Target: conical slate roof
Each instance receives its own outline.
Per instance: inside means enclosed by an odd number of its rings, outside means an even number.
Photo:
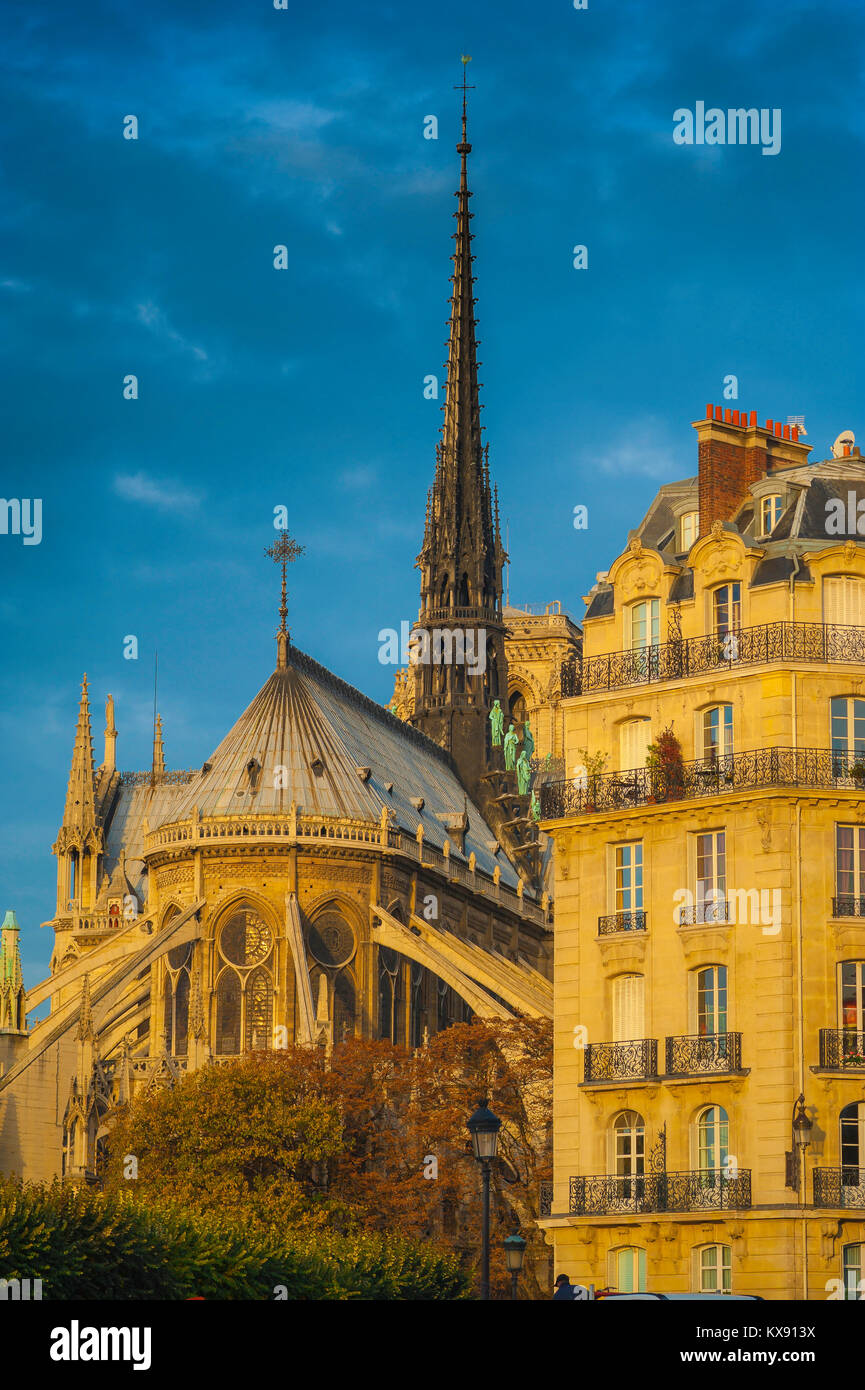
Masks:
[[[288,647],[286,669],[277,668],[204,765],[201,772],[162,808],[161,822],[185,819],[197,809],[201,816],[287,812],[294,801],[301,814],[380,821],[383,806],[392,811],[397,824],[414,836],[420,822],[430,843],[440,847],[447,835],[446,820],[466,810],[469,821],[465,846],[466,858],[474,850],[479,868],[491,874],[498,863],[504,883],[514,886],[518,877],[504,853],[493,856],[494,834],[466,793],[447,757],[434,743],[295,648]]]

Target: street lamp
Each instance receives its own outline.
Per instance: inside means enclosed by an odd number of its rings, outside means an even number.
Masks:
[[[507,1268],[511,1275],[511,1300],[517,1300],[517,1283],[519,1274],[522,1267],[527,1241],[516,1232],[503,1240],[506,1256]]]
[[[481,1300],[489,1301],[489,1259],[490,1165],[497,1153],[498,1137],[501,1121],[488,1109],[488,1098],[480,1101],[477,1109],[466,1123],[471,1136],[475,1159],[481,1164],[482,1178],[482,1241]]]
[[[804,1203],[805,1197],[804,1191],[805,1167],[805,1151],[810,1144],[813,1124],[806,1111],[804,1094],[800,1094],[795,1103],[792,1120],[792,1129],[794,1142],[798,1150],[797,1177],[797,1185]]]

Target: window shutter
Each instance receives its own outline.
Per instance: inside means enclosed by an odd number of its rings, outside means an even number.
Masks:
[[[639,975],[617,976],[612,982],[613,1016],[613,1041],[625,1041],[644,1038],[644,977]]]
[[[827,624],[865,626],[865,583],[857,577],[840,576],[823,579],[824,620]]]
[[[647,719],[626,720],[620,727],[620,771],[645,768],[649,744],[651,740],[651,720]]]

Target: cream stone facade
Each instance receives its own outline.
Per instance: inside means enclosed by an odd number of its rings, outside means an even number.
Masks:
[[[865,822],[865,549],[859,537],[826,534],[831,498],[865,495],[865,468],[857,456],[809,466],[795,434],[732,419],[699,421],[700,477],[666,488],[587,602],[582,664],[575,668],[564,699],[566,779],[542,790],[542,825],[555,842],[555,1171],[547,1219],[557,1267],[584,1284],[663,1291],[734,1291],[778,1299],[853,1296],[865,1271]],[[727,473],[742,465],[735,507],[717,499],[718,444]],[[747,450],[761,449],[763,465],[746,476]],[[695,540],[684,523],[689,516],[707,525]],[[672,728],[681,752],[664,755]]]

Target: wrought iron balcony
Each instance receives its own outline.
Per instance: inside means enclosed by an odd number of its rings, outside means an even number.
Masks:
[[[710,924],[729,921],[729,905],[726,899],[722,901],[720,897],[705,900],[688,907],[682,907],[679,911],[679,926]]]
[[[851,895],[843,895],[832,898],[832,914],[834,918],[857,917],[865,917],[865,897],[859,897]]]
[[[636,911],[622,911],[599,917],[598,922],[598,932],[599,936],[615,934],[623,932],[646,932],[646,911],[638,910]]]
[[[741,1070],[741,1033],[726,1032],[717,1034],[667,1037],[665,1041],[665,1075],[670,1076],[683,1076],[737,1072]]]
[[[552,1211],[553,1189],[553,1181],[543,1181],[539,1183],[539,1195],[538,1199],[539,1207],[539,1215],[541,1218],[550,1216]]]
[[[810,623],[777,622],[772,624],[742,628],[729,633],[675,640],[638,649],[629,649],[565,664],[561,672],[562,696],[587,694],[635,685],[670,681],[696,675],[779,661],[865,663],[865,627]]]
[[[821,1029],[819,1047],[820,1067],[835,1069],[865,1070],[865,1032],[852,1029]]]
[[[853,1166],[843,1166],[835,1168],[814,1168],[813,1173],[813,1204],[818,1207],[865,1209],[865,1169]]]
[[[587,1045],[585,1051],[584,1082],[597,1082],[633,1079],[639,1080],[655,1078],[657,1074],[657,1039],[642,1039],[616,1042],[605,1042]]]
[[[645,767],[619,772],[580,776],[547,783],[540,788],[541,819],[555,819],[570,816],[623,810],[633,806],[715,796],[745,789],[783,786],[865,791],[865,777],[860,776],[861,755],[840,753],[834,750],[781,747],[726,754],[715,760],[700,759],[682,763],[677,769],[665,772]]]
[[[744,1209],[751,1206],[751,1170],[739,1170],[735,1177],[726,1177],[723,1170],[698,1170],[676,1173],[654,1172],[636,1176],[623,1177],[606,1175],[570,1178],[570,1213],[577,1215],[604,1215]]]

